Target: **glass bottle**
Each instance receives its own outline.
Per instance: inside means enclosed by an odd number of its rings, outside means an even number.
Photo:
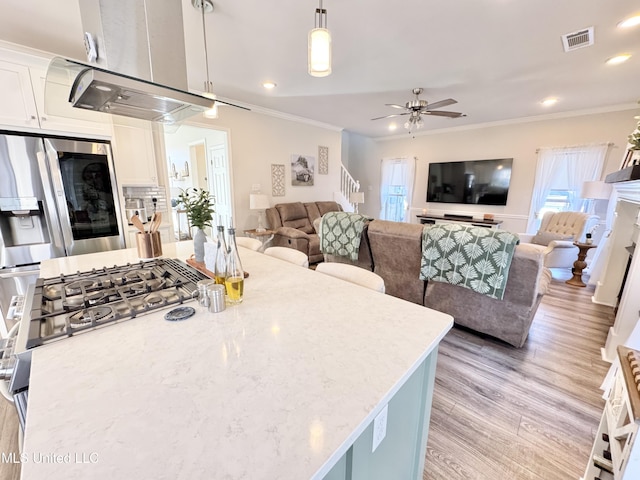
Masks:
[[[237,248],[235,238],[235,228],[228,228],[229,251],[227,257],[227,265],[225,282],[227,299],[230,304],[238,304],[242,302],[243,298],[244,274]]]
[[[217,229],[218,233],[218,239],[214,273],[215,279],[215,283],[224,285],[225,281],[227,262],[227,252],[228,254],[227,246],[225,240],[224,230],[224,226],[218,225]]]

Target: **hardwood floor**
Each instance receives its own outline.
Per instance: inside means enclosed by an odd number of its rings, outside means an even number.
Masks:
[[[18,480],[20,477],[20,464],[9,461],[2,460],[11,460],[11,453],[17,461],[19,459],[18,438],[18,418],[16,410],[14,406],[5,401],[4,397],[0,397],[0,453],[4,455],[4,459],[0,458],[0,479],[5,480]]]
[[[548,480],[579,479],[584,472],[604,403],[599,388],[609,366],[600,359],[600,348],[604,345],[608,328],[614,322],[612,309],[591,303],[592,289],[567,286],[563,280],[554,280],[549,293],[543,298],[524,349],[516,349],[498,341],[456,328],[447,335],[440,347],[425,469],[423,478],[431,480]],[[17,452],[17,416],[13,407],[0,399],[0,452]],[[0,462],[0,479],[18,479],[20,470],[18,465]]]
[[[609,366],[600,356],[600,348],[604,346],[608,329],[613,322],[613,309],[591,303],[592,289],[567,286],[564,282],[565,278],[554,279],[538,310],[526,344],[521,350],[455,327],[446,337],[440,346],[426,460],[423,478],[431,480],[520,480],[577,480],[584,474],[594,435],[599,423],[604,403],[599,388]]]

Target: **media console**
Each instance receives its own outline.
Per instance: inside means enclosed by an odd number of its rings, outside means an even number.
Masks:
[[[493,220],[475,219],[471,216],[463,215],[447,214],[441,215],[421,214],[416,216],[419,220],[421,224],[455,223],[463,223],[481,227],[498,229],[503,222],[500,220]]]

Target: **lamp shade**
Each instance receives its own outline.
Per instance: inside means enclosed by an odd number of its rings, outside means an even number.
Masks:
[[[309,32],[308,45],[308,73],[313,76],[318,77],[323,77],[331,74],[331,33],[325,28],[314,28]]]
[[[266,194],[250,194],[250,210],[260,210],[270,208],[269,199]]]
[[[585,181],[582,186],[580,197],[586,199],[609,199],[612,189],[611,185],[602,181]]]
[[[364,192],[351,192],[349,198],[350,203],[352,203],[359,204],[364,203]]]

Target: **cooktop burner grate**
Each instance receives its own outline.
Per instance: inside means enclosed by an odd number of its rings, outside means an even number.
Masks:
[[[39,345],[128,319],[173,305],[178,305],[193,299],[197,290],[197,282],[208,277],[202,273],[175,259],[156,259],[150,261],[103,268],[45,279],[38,279],[34,291],[27,348],[32,348]]]

